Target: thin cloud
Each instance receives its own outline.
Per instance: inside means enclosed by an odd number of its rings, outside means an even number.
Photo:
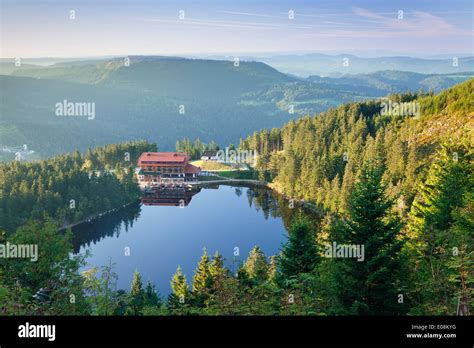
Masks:
[[[236,29],[275,29],[278,27],[273,24],[260,23],[244,22],[232,21],[210,20],[204,20],[189,18],[175,20],[158,18],[143,18],[138,20],[150,22],[172,23],[175,24],[184,24],[198,26],[205,26]]]
[[[469,33],[449,23],[445,19],[426,12],[416,11],[404,12],[402,20],[395,16],[386,16],[358,7],[352,7],[354,14],[362,18],[365,22],[369,23],[378,24],[380,29],[393,30],[401,32],[405,32],[411,35],[419,36],[448,35],[465,35]]]
[[[223,10],[219,11],[216,12],[220,13],[224,13],[233,15],[250,16],[258,17],[273,18],[285,19],[288,17],[283,16],[279,16],[264,14],[258,13],[244,12],[234,11]]]

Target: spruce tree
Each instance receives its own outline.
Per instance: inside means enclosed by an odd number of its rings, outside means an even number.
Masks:
[[[270,261],[268,267],[268,272],[267,276],[268,280],[272,282],[275,280],[277,271],[277,258],[274,254],[270,257]]]
[[[160,297],[159,296],[155,289],[155,286],[149,281],[148,280],[144,293],[144,304],[145,306],[158,307],[161,305]]]
[[[194,301],[197,306],[203,306],[206,299],[208,297],[209,291],[212,285],[212,278],[210,272],[210,263],[206,248],[204,248],[202,256],[195,271],[192,284],[192,293]]]
[[[247,274],[249,279],[255,284],[260,284],[264,282],[268,279],[268,265],[265,254],[263,252],[258,246],[255,246],[250,252],[248,257],[243,266],[243,268]]]
[[[224,259],[221,254],[216,251],[216,252],[212,260],[209,264],[209,273],[213,281],[214,281],[218,278],[223,276],[226,274],[226,270],[224,267]]]
[[[206,248],[203,249],[203,254],[200,261],[199,260],[198,266],[195,271],[192,284],[192,289],[193,293],[197,294],[203,292],[205,290],[210,278],[209,265],[210,263]]]
[[[334,292],[342,308],[342,313],[367,315],[374,314],[382,315],[403,313],[405,309],[406,294],[402,293],[403,279],[401,249],[404,243],[398,236],[402,226],[398,219],[392,216],[390,211],[393,204],[385,195],[385,188],[381,183],[381,170],[366,166],[362,169],[360,180],[355,186],[349,201],[349,212],[347,221],[337,221],[331,228],[331,242],[335,242],[339,245],[350,245],[364,247],[364,258],[362,262],[352,257],[334,258]]]
[[[176,271],[172,278],[170,283],[172,292],[168,297],[168,301],[167,303],[168,307],[173,314],[186,314],[188,311],[190,299],[190,295],[189,288],[185,275],[184,275],[180,266],[178,266]]]
[[[289,282],[292,278],[296,278],[299,274],[312,272],[320,259],[315,238],[315,234],[308,219],[299,216],[290,226],[288,241],[283,247],[278,262],[278,271],[277,280],[279,284],[284,284]]]
[[[451,259],[448,263],[449,273],[448,280],[453,288],[452,293],[454,302],[456,305],[456,315],[471,315],[474,307],[474,254],[473,250],[474,242],[474,192],[471,185],[471,190],[467,192],[463,198],[463,205],[452,213],[454,221],[450,231],[454,246],[451,251],[452,252]],[[474,177],[471,177],[471,181],[474,181]]]
[[[133,277],[130,294],[129,295],[129,309],[127,314],[132,315],[140,315],[144,305],[144,295],[143,286],[140,273],[137,271],[135,271]]]
[[[185,275],[184,275],[180,266],[178,266],[176,271],[172,278],[171,282],[172,294],[177,298],[185,299],[185,301],[189,294],[189,288]]]
[[[473,189],[473,168],[471,151],[468,145],[461,141],[457,144],[443,144],[433,160],[425,181],[420,185],[410,212],[409,236],[410,236],[409,250],[414,257],[414,263],[413,268],[416,272],[416,286],[415,291],[419,298],[419,303],[415,309],[415,313],[446,314],[454,315],[458,310],[459,288],[454,287],[450,280],[459,276],[455,269],[460,270],[468,264],[467,259],[462,262],[462,257],[469,256],[470,250],[463,247],[469,238],[464,225],[461,221],[467,221],[459,215],[455,215],[463,205],[469,202],[468,195]],[[455,233],[462,229],[464,233]]]

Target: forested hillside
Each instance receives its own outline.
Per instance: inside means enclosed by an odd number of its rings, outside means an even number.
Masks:
[[[280,127],[290,120],[309,114],[315,114],[344,103],[383,97],[388,94],[403,91],[432,90],[436,92],[468,78],[473,74],[459,72],[448,75],[425,75],[407,72],[387,71],[369,75],[360,75],[331,78],[312,77],[306,80],[284,74],[265,64],[253,61],[240,61],[236,67],[233,61],[225,61],[163,57],[132,56],[126,66],[123,58],[88,60],[58,63],[50,66],[23,65],[15,68],[14,63],[2,63],[4,75],[0,75],[0,147],[16,148],[25,144],[41,158],[76,150],[85,151],[88,147],[139,139],[159,143],[162,150],[173,150],[176,140],[186,137],[208,143],[213,140],[221,144],[236,143],[241,136],[262,128]],[[61,116],[56,114],[56,105],[65,101],[72,103],[88,103],[94,105],[95,115],[89,118],[85,115]],[[10,160],[14,154],[0,153],[0,160]]]
[[[453,65],[453,58],[435,58],[431,59],[402,56],[368,57],[362,57],[349,54],[329,55],[325,54],[311,53],[310,54],[294,55],[282,55],[262,58],[261,61],[274,67],[280,71],[301,76],[320,75],[333,76],[339,76],[346,73],[351,74],[370,74],[379,71],[388,69],[393,70],[410,71],[422,74],[435,74],[455,73],[461,71],[474,71],[474,57],[458,57],[458,66]],[[343,66],[344,59],[348,59],[350,68]]]
[[[423,178],[433,156],[442,144],[458,150],[459,155],[468,150],[472,140],[472,128],[474,120],[473,91],[474,81],[472,79],[436,95],[419,95],[415,94],[393,95],[385,102],[407,103],[412,106],[419,102],[420,115],[381,115],[381,101],[376,101],[348,104],[313,117],[306,117],[289,123],[280,129],[263,130],[241,140],[240,147],[244,149],[255,149],[259,154],[258,168],[266,173],[280,191],[292,197],[312,200],[333,211],[345,211],[348,194],[354,181],[363,164],[369,162],[382,166],[384,170],[384,179],[392,196],[401,197],[405,206],[409,207],[414,197],[415,187],[418,177]]]
[[[156,151],[156,145],[141,141],[90,149],[85,154],[81,154],[77,151],[42,161],[30,162],[13,161],[9,163],[0,163],[0,229],[11,233],[28,221],[40,221],[49,216],[61,226],[78,222],[100,213],[119,208],[138,199],[140,192],[137,185],[134,170],[138,158],[141,153],[147,151]]]
[[[69,257],[71,234],[57,233],[58,223],[48,218],[27,222],[8,237],[0,234],[0,239],[18,243],[37,242],[42,253],[39,265],[24,259],[16,263],[0,262],[0,313],[11,314],[170,315],[470,315],[474,304],[473,284],[474,206],[473,121],[474,80],[469,80],[437,95],[412,93],[392,96],[383,102],[401,106],[419,103],[419,112],[409,115],[392,110],[387,113],[379,101],[351,103],[315,116],[292,121],[280,129],[263,130],[241,140],[240,149],[257,149],[259,156],[257,166],[262,178],[272,181],[271,185],[288,198],[286,210],[296,208],[295,199],[311,202],[323,216],[321,225],[301,215],[288,222],[288,240],[277,255],[265,255],[257,245],[235,272],[230,272],[219,252],[210,257],[205,250],[191,280],[178,266],[170,282],[172,293],[165,301],[150,282],[144,285],[139,272],[135,272],[129,292],[117,289],[113,263],[78,274],[83,261],[81,256]],[[2,196],[8,207],[12,192],[18,197],[33,197],[16,192],[27,191],[32,179],[52,166],[63,163],[67,172],[82,173],[77,182],[87,181],[86,168],[121,168],[120,145],[82,155],[67,156],[39,164],[10,164],[7,171],[2,167],[8,190]],[[129,178],[111,186],[103,182],[79,191],[96,190],[103,199],[132,186]],[[327,253],[332,243],[365,247],[359,259]],[[38,300],[39,289],[48,289],[47,300]],[[55,182],[64,183],[68,176],[54,170],[62,179]],[[71,291],[76,294],[74,303],[69,300]],[[248,197],[257,205],[259,197]],[[178,146],[192,145],[187,140]],[[109,187],[121,190],[100,191]],[[131,146],[138,152],[143,148]],[[43,187],[36,182],[33,187]],[[16,204],[22,200],[11,199]]]
[[[360,182],[364,182],[366,166],[376,169],[387,197],[392,203],[389,210],[398,217],[402,227],[398,236],[407,242],[402,249],[407,258],[414,286],[411,290],[413,314],[453,314],[460,307],[464,314],[472,304],[472,272],[474,233],[472,214],[474,185],[473,149],[474,103],[474,81],[472,79],[436,95],[394,95],[389,99],[394,102],[419,103],[421,111],[419,115],[381,115],[381,102],[351,103],[312,118],[308,117],[291,122],[281,129],[263,130],[241,141],[240,148],[255,149],[259,152],[258,167],[273,184],[276,189],[289,197],[314,202],[329,212],[327,219],[329,236],[340,228],[338,221],[351,220],[356,213],[353,200]],[[361,200],[356,205],[368,209],[373,202]],[[355,236],[362,231],[354,230]]]

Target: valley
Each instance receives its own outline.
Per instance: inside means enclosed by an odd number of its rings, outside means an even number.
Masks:
[[[131,140],[145,139],[160,144],[160,150],[173,150],[176,139],[189,138],[209,142],[213,140],[221,144],[237,144],[242,136],[258,129],[279,127],[292,119],[319,113],[351,101],[360,101],[380,98],[392,93],[423,90],[436,92],[474,76],[471,72],[435,75],[396,71],[328,77],[311,76],[305,79],[284,74],[263,63],[252,61],[241,61],[238,67],[227,61],[147,56],[132,56],[128,67],[121,58],[98,60],[68,61],[46,66],[32,66],[4,69],[5,75],[0,75],[1,98],[0,145],[13,147],[25,144],[43,158],[77,149],[83,151],[89,147]],[[96,117],[56,117],[55,106],[65,100],[71,103],[85,103],[96,111]],[[2,159],[12,159],[11,155],[1,153]],[[14,63],[2,62],[3,66]],[[54,138],[54,146],[49,142]]]

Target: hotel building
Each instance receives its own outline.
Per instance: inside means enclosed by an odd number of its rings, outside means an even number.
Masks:
[[[166,186],[183,184],[186,182],[196,181],[201,168],[189,164],[190,157],[186,153],[170,152],[143,152],[138,160],[137,176],[141,187],[149,187],[153,186],[166,185]]]

